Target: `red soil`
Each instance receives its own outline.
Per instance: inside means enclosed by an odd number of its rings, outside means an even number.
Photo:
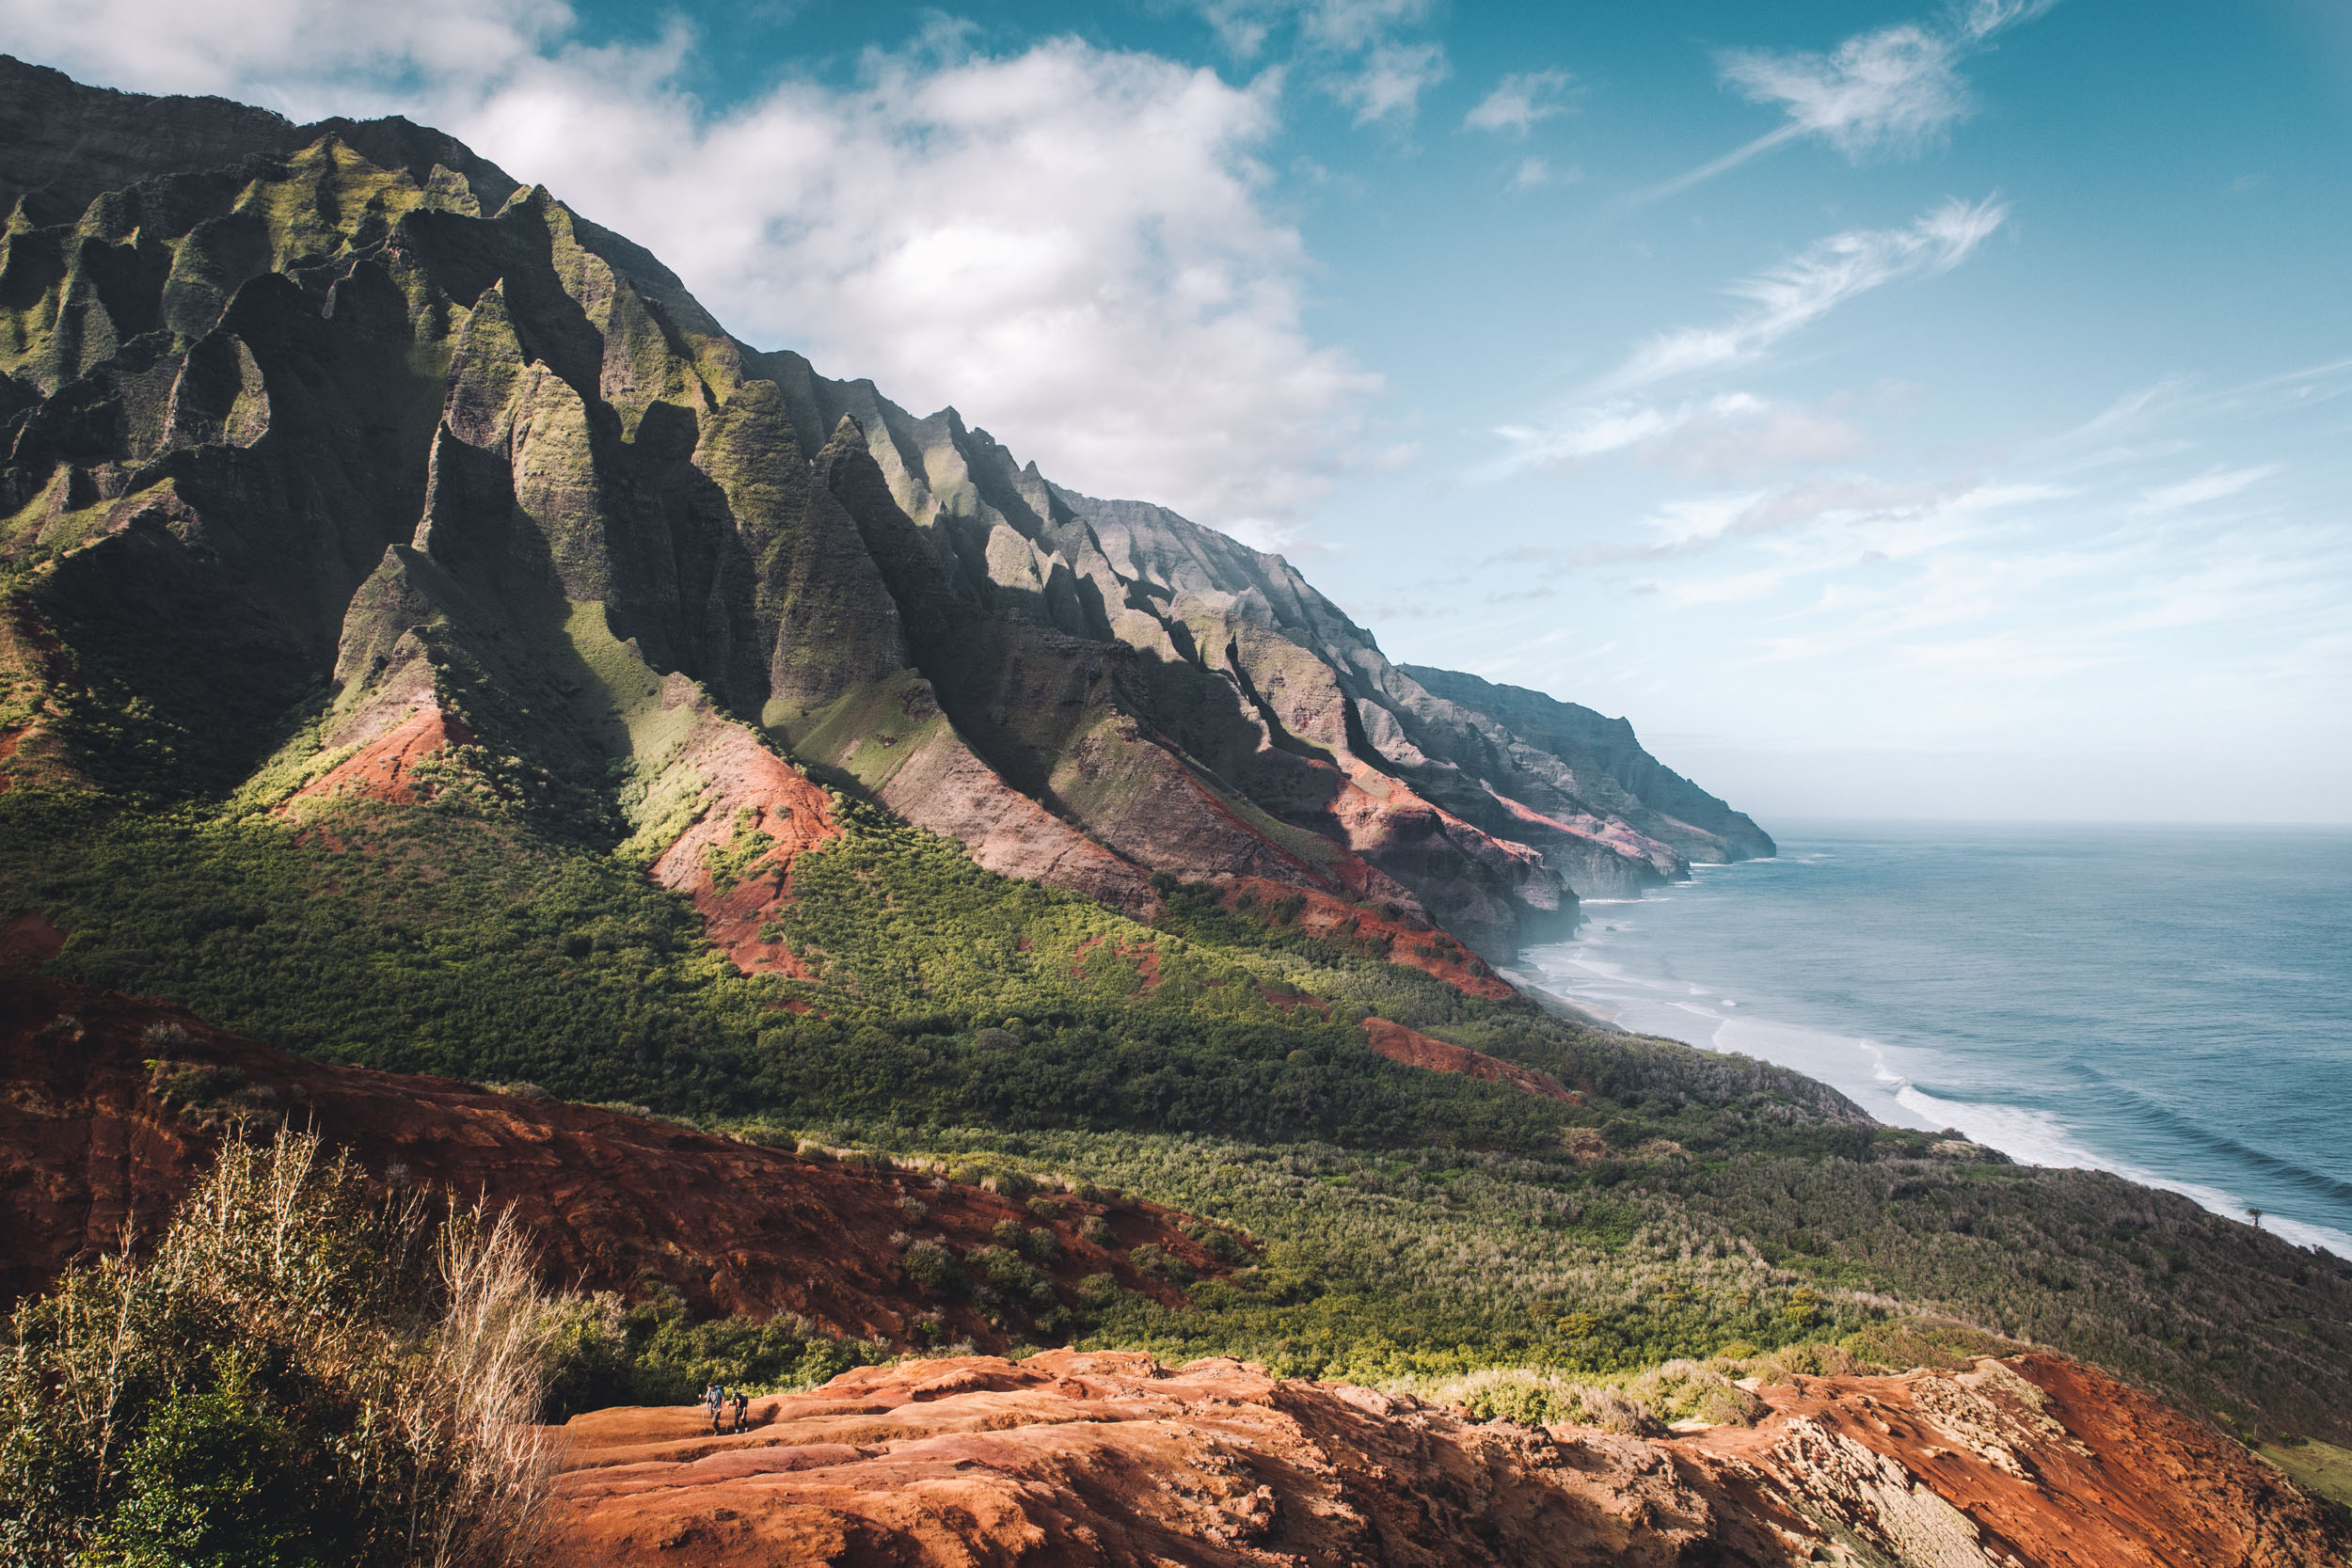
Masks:
[[[1295,871],[1299,881],[1276,883],[1282,886],[1297,885],[1303,892],[1325,888],[1354,898],[1379,897],[1411,901],[1413,896],[1395,881],[1367,863],[1348,846],[1308,829],[1297,829],[1329,846],[1329,855],[1313,862],[1269,837],[1236,813],[1192,768],[1177,757],[1181,776],[1195,790],[1212,813],[1226,823],[1233,832],[1262,845],[1265,853]]]
[[[1468,994],[1489,999],[1504,999],[1517,993],[1477,957],[1442,931],[1384,915],[1373,907],[1347,902],[1318,891],[1261,879],[1242,878],[1228,882],[1222,901],[1227,909],[1235,909],[1246,893],[1261,907],[1294,896],[1305,899],[1295,923],[1309,935],[1353,947],[1390,961],[1421,969]]]
[[[1157,990],[1162,980],[1159,958],[1154,945],[1149,942],[1122,942],[1098,936],[1084,939],[1073,952],[1072,968],[1074,976],[1087,979],[1090,957],[1098,951],[1107,951],[1115,959],[1132,960],[1141,982],[1142,992],[1147,995]]]
[[[370,738],[358,752],[297,791],[289,802],[322,800],[340,795],[351,795],[401,803],[414,803],[420,796],[410,772],[419,762],[450,747],[470,743],[474,737],[464,722],[427,701],[397,723]]]
[[[63,935],[46,917],[36,910],[19,914],[0,927],[0,974],[38,968],[56,958],[62,950]]]
[[[1570,816],[1553,816],[1493,790],[1490,784],[1486,792],[1518,821],[1601,844],[1629,860],[1654,864],[1672,863],[1675,853],[1671,847],[1621,822],[1586,814]]]
[[[1142,1355],[1058,1352],[1014,1363],[984,1356],[861,1369],[810,1393],[755,1401],[746,1433],[714,1438],[692,1410],[612,1409],[580,1417],[557,1433],[568,1443],[547,1560],[580,1568],[659,1560],[702,1568],[792,1563],[1263,1568],[1351,1565],[1677,1568],[1833,1561],[1940,1568],[2323,1568],[2344,1543],[2342,1528],[2242,1449],[2094,1371],[2043,1355],[1896,1378],[1839,1378],[1761,1391],[1773,1412],[1760,1424],[1653,1442],[1581,1429],[1477,1425],[1458,1411],[1348,1386],[1271,1379],[1259,1366],[1212,1359],[1168,1370]]]
[[[1429,1037],[1384,1018],[1369,1017],[1362,1022],[1372,1049],[1382,1055],[1406,1065],[1435,1071],[1457,1073],[1486,1081],[1506,1084],[1529,1093],[1569,1103],[1582,1103],[1582,1097],[1562,1085],[1548,1074]]]
[[[994,1193],[911,1172],[795,1155],[661,1122],[545,1099],[514,1098],[465,1083],[318,1065],[210,1028],[169,1006],[38,976],[0,974],[0,1303],[45,1287],[69,1262],[115,1249],[128,1230],[151,1242],[208,1156],[216,1133],[153,1097],[142,1032],[154,1022],[179,1023],[192,1038],[170,1055],[238,1069],[246,1089],[353,1149],[371,1172],[515,1208],[539,1237],[552,1283],[642,1295],[648,1280],[666,1281],[700,1310],[801,1313],[833,1331],[912,1344],[911,1319],[942,1310],[954,1336],[1000,1346],[1005,1338],[958,1302],[927,1295],[900,1273],[892,1232],[943,1238],[961,1249],[990,1243],[992,1227],[1007,1219],[1053,1230],[1063,1257],[1048,1270],[1066,1292],[1097,1271],[1175,1306],[1182,1293],[1127,1265],[1122,1249],[1154,1242],[1205,1275],[1223,1271],[1166,1210],[1063,1197],[1050,1221]],[[1097,1213],[1112,1227],[1119,1252],[1087,1243],[1079,1226]],[[920,1221],[900,1209],[902,1195],[925,1205]]]
[[[1940,1532],[1984,1554],[1920,1560],[2014,1560],[2042,1568],[2106,1568],[2113,1564],[2319,1564],[2352,1545],[2352,1536],[2235,1441],[2085,1366],[2049,1354],[1980,1362],[1972,1372],[1799,1380],[1797,1387],[1762,1389],[1773,1414],[1755,1430],[1714,1428],[1693,1444],[1712,1459],[1754,1465],[1783,1478],[1803,1504],[1890,1519],[1904,1511],[1904,1489],[1929,1491],[1951,1507]],[[1933,1528],[1915,1515],[1915,1531]]]
[[[698,817],[657,859],[652,873],[660,885],[688,895],[704,918],[708,936],[746,973],[777,973],[797,978],[812,978],[811,972],[782,944],[760,935],[773,910],[790,899],[790,867],[799,854],[838,834],[827,793],[755,738],[747,729],[711,708],[707,697],[682,676],[671,675],[662,693],[665,705],[691,704],[705,710],[674,768],[690,768],[704,780]],[[713,878],[712,858],[756,832],[774,841],[723,890]]]

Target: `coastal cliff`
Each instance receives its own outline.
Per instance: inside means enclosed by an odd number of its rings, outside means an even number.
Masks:
[[[0,285],[0,512],[8,567],[7,774],[175,794],[236,789],[267,765],[313,776],[311,792],[484,788],[645,854],[673,887],[702,850],[679,821],[809,822],[814,802],[781,773],[700,759],[766,749],[964,847],[979,863],[1149,916],[1152,876],[1266,880],[1442,927],[1494,962],[1573,927],[1578,894],[1621,894],[1684,874],[1688,861],[1765,852],[1770,842],[1646,756],[1622,726],[1598,742],[1556,724],[1521,734],[1497,704],[1456,703],[1400,668],[1288,563],[1144,502],[1097,500],[1058,488],[951,408],[916,419],[873,388],[732,339],[654,257],[434,132],[397,119],[299,125],[229,102],[114,94],[0,59],[0,200],[9,205]],[[390,737],[403,761],[389,771],[350,754]],[[286,715],[312,718],[289,750]]]

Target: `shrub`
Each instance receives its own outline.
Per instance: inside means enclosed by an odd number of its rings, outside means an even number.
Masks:
[[[1246,1261],[1249,1255],[1247,1246],[1230,1231],[1216,1226],[1196,1221],[1184,1226],[1185,1233],[1200,1243],[1213,1258],[1229,1264]]]
[[[48,1296],[22,1305],[9,1324],[13,1354],[0,1369],[0,1555],[14,1565],[420,1564],[489,1568],[530,1549],[553,1457],[532,1430],[543,1395],[546,1307],[520,1231],[504,1216],[453,1209],[436,1219],[413,1196],[374,1196],[348,1157],[323,1158],[317,1136],[281,1130],[266,1148],[231,1135],[146,1263],[123,1254],[70,1273]]]
[[[1108,1249],[1117,1246],[1117,1239],[1110,1227],[1102,1215],[1089,1215],[1082,1221],[1079,1228],[1082,1237],[1090,1243],[1101,1248]]]
[[[1491,1370],[1445,1380],[1406,1380],[1402,1386],[1424,1399],[1462,1406],[1479,1420],[1505,1420],[1528,1427],[1584,1426],[1630,1436],[1665,1436],[1668,1428],[1644,1402],[1605,1384],[1580,1382],[1534,1369]]]
[[[644,1301],[626,1306],[612,1292],[562,1300],[550,1309],[550,1382],[545,1418],[559,1422],[584,1411],[618,1404],[688,1404],[711,1383],[759,1394],[815,1386],[848,1370],[887,1358],[888,1348],[868,1341],[840,1339],[797,1314],[780,1314],[763,1322],[737,1315],[692,1322],[681,1296],[664,1287]]]
[[[1148,1243],[1134,1247],[1129,1254],[1130,1262],[1139,1271],[1179,1285],[1189,1283],[1194,1276],[1193,1271],[1182,1259],[1157,1244]]]
[[[974,1249],[969,1260],[980,1269],[989,1285],[1008,1298],[1049,1306],[1056,1300],[1052,1279],[1014,1252],[1000,1245]]]
[[[1721,1371],[1679,1358],[1641,1373],[1628,1386],[1629,1394],[1669,1423],[1694,1419],[1711,1425],[1753,1426],[1769,1409],[1759,1398],[1738,1386]]]
[[[907,1275],[924,1289],[946,1292],[962,1291],[966,1282],[957,1266],[954,1253],[946,1243],[938,1240],[926,1239],[914,1243],[902,1256],[902,1267]]]

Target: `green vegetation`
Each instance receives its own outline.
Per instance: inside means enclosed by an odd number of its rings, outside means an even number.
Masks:
[[[378,1564],[493,1568],[530,1545],[551,1460],[529,1431],[542,1396],[543,1303],[526,1241],[507,1223],[455,1210],[437,1218],[413,1196],[372,1194],[358,1168],[299,1133],[282,1132],[267,1149],[232,1138],[146,1262],[119,1257],[71,1272],[49,1296],[19,1306],[0,1371],[0,1555],[12,1564],[136,1568],[331,1568]]]
[[[967,1176],[1006,1170],[1075,1175],[1217,1219],[1258,1243],[1254,1267],[1196,1286],[1183,1313],[1125,1294],[1079,1314],[1080,1343],[1149,1349],[1169,1359],[1232,1354],[1293,1373],[1381,1384],[1520,1366],[1588,1381],[1619,1378],[1676,1358],[1784,1356],[1802,1346],[1835,1341],[1871,1365],[1936,1364],[1964,1323],[1979,1347],[1999,1338],[2061,1349],[2265,1432],[2336,1433],[2352,1388],[2341,1306],[2352,1293],[2352,1268],[2324,1255],[2264,1246],[2245,1228],[2181,1199],[2092,1171],[2038,1170],[1934,1150],[1939,1137],[1881,1128],[1858,1156],[1748,1154],[1701,1160],[1652,1139],[1627,1152],[1539,1157],[1439,1144],[1371,1149],[1166,1134],[866,1129],[873,1147],[941,1159]]]
[[[619,1404],[691,1404],[710,1384],[762,1393],[817,1386],[842,1372],[889,1357],[888,1346],[828,1336],[803,1320],[780,1317],[761,1323],[737,1315],[693,1323],[675,1292],[658,1291],[632,1305],[609,1292],[563,1300],[551,1309],[548,1325],[548,1385],[544,1418],[559,1422],[581,1412]]]
[[[2352,1510],[2352,1449],[2308,1439],[2296,1443],[2262,1443],[2257,1451],[2308,1493],[2327,1499],[2344,1509]]]
[[[1164,1200],[1254,1236],[1263,1250],[1233,1276],[1192,1283],[1185,1312],[1110,1291],[1055,1305],[1035,1298],[1022,1239],[977,1257],[910,1248],[908,1274],[936,1291],[988,1292],[1008,1329],[1033,1338],[1246,1356],[1297,1372],[1393,1382],[1520,1366],[1585,1380],[1889,1331],[1925,1312],[2073,1352],[2262,1431],[2352,1440],[2352,1283],[2340,1261],[2286,1248],[2185,1202],[2093,1173],[2023,1169],[1937,1136],[1871,1127],[1818,1085],[1758,1063],[1576,1027],[1520,1003],[1469,999],[1423,974],[1304,935],[1279,905],[1237,913],[1203,889],[1169,885],[1157,929],[1068,895],[983,873],[953,845],[842,800],[846,836],[799,860],[771,930],[817,970],[816,981],[741,976],[707,946],[692,909],[615,859],[537,832],[527,816],[459,792],[420,809],[352,804],[301,826],[192,807],[143,814],[24,789],[0,796],[0,885],[65,931],[61,973],[183,1001],[218,1023],[314,1056],[507,1084],[744,1131],[947,1160],[973,1175],[1044,1170]],[[817,1375],[838,1352],[803,1333],[689,1324],[671,1308],[610,1303],[580,1319],[564,1408],[625,1388],[667,1399],[710,1376],[770,1387]],[[1548,1071],[1584,1093],[1573,1106],[1391,1062],[1368,1050],[1358,1022],[1371,1013]]]

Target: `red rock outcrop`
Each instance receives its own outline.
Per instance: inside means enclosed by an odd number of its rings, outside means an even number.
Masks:
[[[1581,1097],[1545,1073],[1430,1037],[1376,1015],[1362,1022],[1372,1050],[1402,1064],[1435,1071],[1457,1073],[1487,1081],[1506,1084],[1529,1093],[1566,1102],[1581,1102]]]
[[[1390,961],[1420,969],[1470,995],[1495,1000],[1517,994],[1486,963],[1444,931],[1313,890],[1262,879],[1239,878],[1225,884],[1224,903],[1230,908],[1280,907],[1295,901],[1296,926],[1309,935],[1356,948]]]
[[[1124,1248],[1153,1242],[1205,1275],[1222,1269],[1166,1212],[1151,1205],[1063,1198],[1050,1220],[996,1193],[919,1173],[794,1153],[695,1132],[676,1124],[450,1081],[315,1064],[209,1027],[168,1006],[41,977],[0,974],[0,1303],[42,1288],[72,1261],[115,1249],[127,1232],[151,1239],[208,1158],[218,1129],[237,1112],[292,1116],[352,1149],[371,1172],[514,1208],[539,1238],[553,1284],[640,1293],[648,1280],[666,1281],[696,1307],[762,1316],[792,1310],[833,1331],[909,1345],[916,1315],[943,1312],[952,1334],[997,1346],[1005,1338],[959,1299],[925,1294],[899,1268],[894,1232],[976,1248],[1006,1219],[1053,1231],[1061,1256],[1045,1267],[1064,1294],[1093,1272],[1177,1305],[1182,1293],[1128,1265]],[[183,1069],[216,1072],[214,1101],[179,1095],[149,1060],[166,1055]],[[38,958],[45,930],[20,920],[8,929],[8,946]],[[1111,1227],[1113,1250],[1088,1242],[1080,1227],[1097,1214]],[[185,1039],[151,1043],[143,1037],[156,1023],[184,1030]],[[918,1219],[900,1206],[909,1196],[924,1206]]]
[[[810,1393],[755,1401],[747,1433],[715,1438],[693,1410],[618,1409],[584,1414],[557,1433],[567,1446],[548,1560],[580,1568],[653,1560],[702,1568],[777,1564],[1151,1564],[1152,1568],[1513,1564],[1513,1568],[1835,1562],[1899,1568],[2324,1567],[2346,1544],[2340,1525],[2233,1443],[2090,1370],[2043,1355],[1898,1377],[1820,1379],[1761,1392],[1772,1412],[1755,1428],[1723,1427],[1657,1442],[1570,1428],[1530,1430],[1361,1388],[1273,1379],[1259,1367],[1217,1359],[1166,1370],[1141,1355],[1057,1351],[1015,1363],[986,1356],[859,1370]]]

